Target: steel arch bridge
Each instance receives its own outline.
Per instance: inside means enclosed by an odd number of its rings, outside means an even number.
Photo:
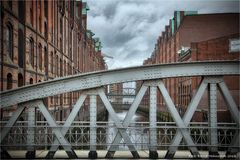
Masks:
[[[205,144],[209,151],[209,156],[217,154],[220,143],[218,137],[218,132],[219,126],[217,122],[217,106],[216,102],[217,88],[220,90],[228,106],[235,123],[230,129],[234,130],[234,134],[231,138],[231,142],[226,146],[226,156],[235,155],[239,153],[239,127],[240,123],[239,112],[239,108],[233,99],[224,81],[223,76],[239,76],[239,61],[209,61],[205,62],[198,62],[178,63],[154,65],[126,68],[105,71],[101,71],[64,77],[32,85],[22,87],[0,93],[1,98],[0,105],[1,109],[10,107],[14,105],[18,105],[17,109],[6,123],[1,123],[1,155],[8,158],[11,156],[7,151],[9,144],[5,144],[6,138],[18,123],[18,119],[24,110],[27,110],[28,118],[26,132],[26,149],[27,151],[26,158],[34,158],[36,147],[36,130],[37,124],[35,120],[35,112],[37,107],[45,118],[46,122],[54,136],[51,146],[45,158],[52,158],[60,146],[65,150],[69,158],[79,158],[75,152],[74,147],[69,140],[69,129],[75,124],[74,120],[82,105],[88,95],[90,98],[90,121],[88,126],[90,134],[88,141],[89,147],[89,158],[97,158],[97,130],[98,124],[96,120],[96,110],[97,106],[96,99],[99,96],[110,116],[114,122],[113,127],[117,128],[117,133],[108,148],[106,158],[112,158],[117,150],[123,139],[124,143],[132,154],[134,158],[140,158],[138,151],[128,132],[132,118],[136,111],[147,89],[150,88],[149,122],[147,126],[149,137],[147,146],[149,151],[149,158],[158,158],[157,148],[162,145],[158,139],[158,132],[159,126],[156,117],[157,104],[156,103],[157,95],[156,97],[157,89],[159,89],[166,104],[168,110],[173,118],[176,131],[167,147],[167,152],[164,158],[173,158],[176,152],[181,145],[183,138],[185,146],[189,149],[193,157],[201,157],[199,150],[201,147],[194,139],[190,131],[191,119],[207,87],[209,92],[209,121],[206,127],[208,131],[208,139]],[[182,119],[179,114],[163,82],[163,79],[181,77],[194,77],[201,76],[202,80],[188,107]],[[111,84],[135,81],[144,81],[132,104],[124,120],[121,122],[106,95],[104,86]],[[43,102],[43,98],[73,91],[83,91],[65,122],[57,123]]]

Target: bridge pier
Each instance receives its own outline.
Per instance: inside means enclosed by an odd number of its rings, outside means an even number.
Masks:
[[[90,151],[88,155],[88,158],[92,159],[96,159],[97,158],[96,145],[96,124],[97,116],[96,118],[97,114],[96,111],[97,111],[96,107],[97,107],[96,99],[96,95],[95,94],[91,94],[93,95],[90,95]]]
[[[34,147],[35,139],[35,128],[36,122],[35,115],[36,110],[35,106],[28,106],[28,122],[27,139],[27,149],[26,158],[29,159],[35,158],[36,151]]]
[[[157,133],[156,129],[157,125],[156,126],[157,116],[156,117],[157,109],[157,91],[157,87],[155,86],[150,86],[150,110],[149,114],[150,126],[150,141],[149,154],[149,158],[153,159],[157,159],[158,158],[157,147]]]

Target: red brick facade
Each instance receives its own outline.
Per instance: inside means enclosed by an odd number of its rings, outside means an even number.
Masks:
[[[97,41],[92,37],[93,35],[91,31],[87,30],[86,26],[87,22],[87,6],[86,2],[68,0],[54,1],[32,1],[1,1],[1,61],[1,78],[0,83],[1,91],[15,88],[33,83],[37,83],[58,77],[98,70],[102,70],[107,69],[101,53],[101,48],[96,46]],[[68,93],[57,96],[48,98],[46,102],[50,108],[53,108],[57,111],[62,112],[61,110],[70,106],[75,102],[80,93]],[[67,113],[60,113],[61,120]]]
[[[199,14],[193,13],[189,14],[188,12],[180,11],[175,11],[173,19],[169,20],[169,25],[165,27],[165,30],[158,39],[153,52],[150,58],[146,59],[143,64],[145,65],[149,64],[153,64],[170,63],[182,61],[192,61],[215,60],[226,60],[239,59],[239,53],[229,53],[229,39],[232,35],[239,39],[239,13],[207,14]],[[164,80],[165,85],[169,92],[180,113],[183,114],[185,112],[187,104],[188,104],[196,88],[199,84],[200,80],[199,78],[183,77],[185,78],[173,78]],[[235,98],[237,96],[235,92],[238,92],[239,87],[236,83],[239,83],[239,78],[232,79],[235,83],[229,84],[231,90],[234,94]],[[158,93],[158,105],[159,109],[164,111],[166,109],[165,104],[159,92]],[[189,57],[180,56],[179,52],[185,49],[186,54],[189,50]],[[149,99],[145,97],[144,101],[149,101]],[[194,120],[199,120],[204,118],[198,118]],[[206,100],[206,94],[204,98]],[[148,102],[142,102],[146,104]],[[228,85],[228,80],[226,82]],[[238,100],[235,102],[239,102]]]

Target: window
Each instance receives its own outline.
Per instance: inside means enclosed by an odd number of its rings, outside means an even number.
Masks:
[[[63,45],[62,38],[60,38],[60,48],[62,52],[63,50]]]
[[[19,67],[23,68],[24,62],[24,35],[22,30],[20,28],[18,31],[18,63]]]
[[[52,51],[50,56],[52,57],[50,57],[51,61],[51,73],[53,73],[54,64],[53,61],[53,53]]]
[[[9,73],[7,75],[7,90],[10,89],[12,89],[12,85],[13,81],[12,79],[12,75],[13,74]]]
[[[10,1],[12,0],[8,1],[8,5],[11,10],[12,10],[12,1]]]
[[[21,73],[19,73],[18,76],[18,87],[24,86],[23,85],[23,77]]]
[[[21,1],[18,2],[18,12],[19,18],[21,22],[24,22],[25,16],[25,2],[21,0]]]
[[[53,62],[53,74],[55,74],[56,76],[57,72],[57,68],[56,70],[57,64],[57,54],[55,50],[54,56],[52,57],[54,57]]]
[[[39,15],[39,32],[41,32],[41,17]]]
[[[44,25],[44,35],[47,40],[48,37],[48,31],[47,22],[45,22]]]
[[[44,0],[44,13],[46,20],[48,17],[48,1],[46,0]]]
[[[39,22],[38,20],[39,28],[40,33],[42,30],[42,26],[41,28],[42,22],[42,21],[41,17],[42,19],[41,15],[42,17],[41,12],[41,1],[38,1],[38,12]]]
[[[30,46],[29,57],[29,61],[33,68],[34,66],[34,42],[32,38],[30,38]]]
[[[63,32],[63,17],[61,15],[60,20],[60,33],[62,36]]]
[[[65,77],[67,75],[66,70],[66,61],[64,61],[64,67],[63,65],[64,71],[64,73],[63,73]]]
[[[7,26],[6,37],[6,41],[7,45],[6,43],[7,51],[8,53],[10,58],[13,60],[13,28],[11,24],[9,23]]]
[[[39,67],[41,71],[42,69],[42,47],[40,43],[38,47],[39,53]]]
[[[33,27],[33,20],[34,22],[33,17],[33,9],[34,5],[33,7],[33,1],[31,1],[31,3],[30,7],[31,5],[30,10],[30,22]]]
[[[44,47],[44,63],[45,73],[47,76],[48,72],[48,54],[47,49],[48,48]]]
[[[60,76],[63,76],[63,66],[62,59],[60,59]]]
[[[74,18],[74,1],[70,1],[70,17],[73,18]]]
[[[56,54],[56,61],[55,70],[55,74],[58,76],[59,65],[58,60],[58,56]]]
[[[34,79],[30,78],[30,84],[33,84],[33,80]]]

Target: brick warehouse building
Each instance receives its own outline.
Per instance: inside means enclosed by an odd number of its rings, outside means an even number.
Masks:
[[[175,11],[173,18],[169,20],[169,25],[165,26],[165,30],[158,39],[151,57],[147,59],[142,63],[145,65],[152,64],[171,63],[175,62],[192,61],[217,60],[239,60],[239,51],[231,52],[229,48],[230,39],[239,39],[239,13],[202,14],[198,14],[197,12],[190,11]],[[174,78],[163,80],[169,92],[181,115],[183,115],[199,83],[201,78],[185,77],[181,78]],[[237,104],[239,104],[239,77],[227,77],[225,81],[232,93]],[[206,92],[200,103],[198,108],[198,112],[194,115],[193,121],[199,121],[206,120],[206,114],[204,114],[207,109],[207,94]],[[226,105],[219,95],[218,97],[219,121],[230,121],[230,117],[228,116],[224,119],[219,115],[225,113],[229,115]],[[161,97],[160,93],[158,93],[158,108],[160,111],[167,112],[164,101]],[[149,100],[146,96],[142,103],[147,104]]]
[[[1,1],[1,60],[1,78],[0,82],[1,90],[2,91],[40,82],[63,76],[86,72],[107,69],[101,53],[101,43],[99,38],[93,38],[94,34],[89,30],[87,28],[87,12],[89,9],[86,2],[68,0],[54,1],[29,1]],[[65,118],[69,111],[65,110],[74,104],[80,93],[74,92],[76,93],[68,93],[46,99],[45,102],[49,107],[49,109],[54,111],[57,119],[61,120]],[[12,112],[8,111],[1,111],[1,118],[10,116]]]

